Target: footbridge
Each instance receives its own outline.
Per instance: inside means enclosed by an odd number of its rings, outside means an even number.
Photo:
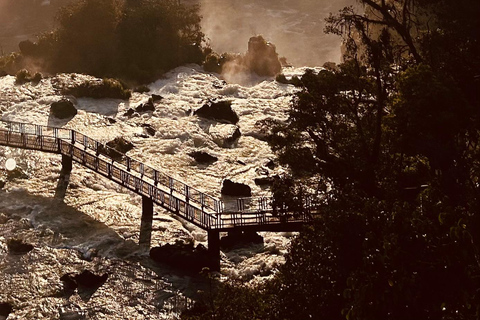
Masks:
[[[73,161],[117,183],[142,197],[142,212],[140,232],[140,243],[150,245],[153,216],[153,208],[155,204],[208,232],[208,250],[219,262],[220,254],[220,232],[231,231],[289,231],[298,230],[302,224],[311,221],[312,205],[305,203],[304,210],[301,214],[288,214],[288,209],[280,215],[276,214],[279,209],[274,207],[272,199],[267,197],[259,198],[242,198],[231,201],[222,201],[182,182],[162,172],[117,151],[75,130],[41,125],[0,120],[0,145],[58,154],[62,155],[62,168],[61,175],[70,175]]]

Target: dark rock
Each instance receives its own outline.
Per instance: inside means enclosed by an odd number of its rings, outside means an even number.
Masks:
[[[187,270],[194,272],[200,272],[204,267],[208,267],[212,268],[215,264],[208,253],[208,250],[203,245],[199,245],[195,248],[193,247],[193,243],[185,244],[178,241],[174,244],[169,244],[159,247],[155,247],[150,250],[150,256],[153,261],[160,263],[164,263],[176,268]]]
[[[240,160],[236,160],[237,163],[241,165],[246,165],[246,163],[244,161]]]
[[[203,151],[195,151],[188,154],[189,156],[194,158],[196,162],[204,164],[207,163],[212,163],[218,160],[218,158],[207,153]]]
[[[11,304],[6,302],[0,302],[0,317],[8,318],[9,314],[13,311],[13,308]]]
[[[155,108],[154,103],[152,98],[150,98],[146,103],[138,105],[135,109],[135,111],[140,113],[143,112],[151,111],[155,111]]]
[[[73,292],[78,286],[74,278],[71,274],[64,274],[60,279],[60,280],[63,284],[63,288],[66,294],[70,294],[70,296]]]
[[[266,41],[263,37],[259,35],[250,38],[248,44],[248,50],[245,56],[246,66],[247,64],[248,69],[252,71],[261,76],[273,76],[277,74],[281,71],[282,67],[277,54],[275,45],[272,44]]]
[[[275,168],[275,162],[273,160],[269,160],[265,165],[266,167],[272,170]]]
[[[0,189],[1,189],[5,186],[6,182],[2,180],[0,180]]]
[[[100,276],[95,274],[88,270],[84,270],[79,274],[74,276],[73,279],[79,287],[93,288],[97,288],[104,284],[108,277],[108,274],[106,273]]]
[[[231,248],[236,246],[240,246],[248,244],[259,244],[263,243],[263,237],[259,235],[253,231],[230,231],[226,237],[222,237],[220,242],[221,247],[226,248]]]
[[[114,118],[110,117],[107,117],[107,121],[111,124],[115,124],[117,122]]]
[[[155,94],[152,94],[151,98],[153,102],[161,101],[163,98],[163,96]]]
[[[155,136],[156,132],[156,130],[149,124],[144,124],[140,125],[143,127],[145,133],[150,136]]]
[[[7,246],[10,253],[15,254],[24,254],[30,252],[34,247],[33,245],[26,243],[19,239],[12,238],[7,241]]]
[[[237,143],[239,138],[241,137],[241,133],[240,129],[236,126],[231,124],[219,124],[210,127],[209,132],[212,137],[213,141],[220,147],[229,148],[233,146]]]
[[[237,142],[238,140],[241,136],[241,132],[239,128],[237,126],[236,128],[232,134],[232,135],[226,138],[224,143],[224,147],[226,145],[231,145]]]
[[[133,116],[135,112],[135,110],[131,108],[129,108],[124,114],[124,116],[129,117]]]
[[[240,197],[250,197],[251,195],[251,188],[247,185],[241,183],[237,183],[232,181],[228,179],[224,179],[221,191],[222,196],[223,195],[233,196]]]
[[[0,77],[3,77],[8,75],[8,73],[4,70],[0,70]]]
[[[16,179],[28,179],[29,177],[21,168],[17,166],[16,168],[10,171],[7,171],[7,179],[8,181],[12,181]]]
[[[130,142],[126,140],[122,137],[118,137],[113,140],[106,143],[106,147],[102,146],[104,145],[99,145],[99,150],[98,148],[99,153],[106,155],[115,160],[121,159],[125,153],[129,151],[134,148],[134,145]]]
[[[275,180],[275,178],[273,177],[259,177],[254,179],[255,184],[260,186],[265,185],[272,186]]]
[[[70,100],[64,98],[59,101],[51,103],[51,109],[50,109],[53,116],[60,119],[64,119],[73,117],[77,114],[77,110],[74,105]]]
[[[230,123],[235,124],[239,121],[239,117],[231,107],[232,101],[221,101],[217,102],[209,101],[194,112],[194,114],[201,117],[218,121],[222,121]]]

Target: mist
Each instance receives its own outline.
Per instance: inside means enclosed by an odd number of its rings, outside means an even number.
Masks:
[[[227,52],[237,52],[241,53],[246,51],[248,41],[251,36],[262,34],[266,40],[271,42],[275,45],[280,56],[286,57],[288,62],[295,66],[320,66],[326,61],[340,62],[341,58],[340,48],[342,40],[337,36],[324,34],[325,19],[330,13],[334,13],[346,6],[355,4],[355,0],[253,0],[238,1],[234,0],[201,0],[202,27],[213,50],[220,53]]]

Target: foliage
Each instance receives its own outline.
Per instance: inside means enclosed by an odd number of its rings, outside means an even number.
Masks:
[[[355,14],[350,7],[329,18],[328,31],[345,36],[346,49],[345,64],[315,74],[309,70],[300,80],[302,88],[293,102],[288,121],[274,128],[270,141],[281,162],[290,168],[290,175],[274,188],[275,201],[299,203],[302,193],[319,198],[321,217],[315,224],[304,230],[294,242],[283,266],[274,281],[276,291],[267,292],[255,301],[270,301],[276,319],[477,319],[480,313],[479,211],[480,137],[478,79],[480,43],[478,37],[479,3],[473,0],[454,2],[443,0],[397,1],[364,1],[366,15]]]
[[[41,35],[36,43],[23,43],[22,54],[50,72],[71,72],[91,74],[100,77],[116,77],[141,82],[149,82],[169,70],[185,63],[199,63],[203,60],[202,43],[204,36],[200,29],[200,17],[196,6],[186,6],[175,0],[143,0],[139,1],[119,0],[80,0],[62,8],[57,15],[58,28],[53,32]]]
[[[182,314],[181,319],[186,320],[220,319],[225,320],[276,319],[274,308],[275,303],[272,299],[275,288],[274,284],[270,283],[265,286],[259,287],[250,286],[237,281],[231,281],[222,283],[210,276],[210,283],[207,291],[202,293],[200,299],[196,301],[194,306]]]
[[[351,7],[328,19],[327,31],[344,36],[346,49],[345,62],[336,69],[321,71],[318,75],[309,70],[301,79],[302,89],[295,97],[286,123],[274,129],[270,141],[281,162],[290,169],[290,175],[273,191],[277,202],[289,201],[298,206],[299,191],[319,199],[322,216],[319,222],[304,232],[295,240],[278,277],[281,287],[277,296],[283,318],[348,319],[476,319],[480,313],[480,298],[477,292],[480,273],[478,232],[479,222],[479,118],[478,79],[480,42],[473,28],[478,26],[479,4],[472,0],[457,3],[441,0],[407,1],[386,1],[362,0],[366,14],[357,14]]]
[[[126,88],[124,84],[118,80],[109,78],[105,78],[100,81],[86,81],[80,84],[67,88],[63,90],[63,94],[68,95],[72,95],[76,97],[80,97],[103,98],[126,99],[130,98],[131,94],[130,90]]]
[[[28,82],[34,82],[32,83],[37,84],[41,81],[42,77],[42,74],[38,72],[36,73],[32,76],[27,69],[23,69],[19,71],[18,71],[16,75],[16,77],[15,84],[20,85],[24,84]]]

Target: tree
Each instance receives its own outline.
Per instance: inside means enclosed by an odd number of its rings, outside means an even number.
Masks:
[[[479,5],[472,0],[455,3],[441,0],[421,1],[397,0],[385,1],[364,0],[365,14],[357,14],[350,7],[329,18],[328,31],[345,36],[345,62],[335,71],[308,72],[301,78],[301,89],[292,103],[288,121],[275,129],[270,141],[281,162],[290,168],[290,174],[286,179],[292,187],[275,193],[277,203],[302,188],[320,199],[322,218],[312,228],[304,231],[294,243],[278,276],[281,288],[278,297],[284,319],[299,315],[305,318],[350,319],[475,319],[480,313],[480,298],[477,292],[480,267],[478,237],[479,219],[479,105],[476,75],[479,63],[477,20],[472,17],[480,15]]]

